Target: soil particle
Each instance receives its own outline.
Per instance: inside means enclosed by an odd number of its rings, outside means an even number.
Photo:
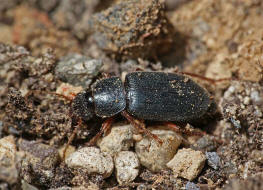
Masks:
[[[120,183],[118,184],[126,184],[131,182],[136,178],[139,173],[139,167],[140,165],[139,160],[137,156],[134,152],[128,151],[121,151],[115,156],[114,161],[115,164],[117,181]]]
[[[109,177],[113,171],[114,167],[113,160],[109,153],[103,152],[101,152],[99,148],[93,147],[87,147],[80,149],[70,155],[65,161],[69,168],[77,170],[79,169],[84,171],[88,173],[89,174],[101,174],[105,178]]]
[[[182,137],[176,133],[170,130],[160,127],[155,127],[153,128],[149,127],[148,129],[154,134],[158,136],[163,142],[162,146],[159,145],[154,139],[147,137],[149,136],[144,137],[141,141],[135,143],[135,151],[139,158],[141,165],[145,166],[145,167],[154,172],[157,172],[167,168],[166,165],[173,157],[175,154],[182,141]]]
[[[114,124],[114,125],[111,129],[110,133],[106,136],[102,138],[103,139],[97,141],[97,145],[99,146],[101,151],[106,152],[107,152],[113,156],[117,153],[121,151],[129,150],[133,145],[133,128],[131,125],[119,124]]]
[[[180,149],[173,158],[173,159],[168,162],[167,165],[168,168],[172,169],[175,176],[179,176],[187,179],[191,181],[193,180],[199,175],[203,168],[205,164],[206,159],[205,155],[201,152],[199,151],[195,151],[191,149],[187,149],[183,148],[184,149]]]

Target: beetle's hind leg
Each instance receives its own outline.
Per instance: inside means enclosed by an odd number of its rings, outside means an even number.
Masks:
[[[187,72],[181,72],[177,71],[177,73],[187,75],[195,78],[199,78],[199,79],[207,81],[213,84],[220,83],[218,82],[230,81],[234,79],[232,78],[225,78],[215,79],[207,77],[205,77],[201,75],[193,73]]]
[[[171,122],[164,122],[165,127],[166,126],[170,129],[178,133],[182,133],[190,136],[202,136],[206,135],[206,133],[201,131],[193,130],[193,131],[183,128],[182,128]]]
[[[107,119],[103,122],[102,127],[101,127],[99,132],[87,143],[86,144],[87,146],[91,146],[95,144],[96,142],[102,135],[107,133],[111,127],[113,122],[114,122],[114,117],[111,117]]]
[[[121,113],[134,127],[140,131],[143,131],[148,136],[154,139],[155,140],[161,145],[163,144],[163,141],[156,135],[151,133],[145,126],[144,122],[137,119],[128,114],[126,111],[122,111]]]

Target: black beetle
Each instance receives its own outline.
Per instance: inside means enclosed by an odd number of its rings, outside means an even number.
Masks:
[[[108,117],[108,119],[103,124],[99,133],[91,140],[89,144],[93,144],[103,133],[109,129],[113,120],[113,116],[120,113],[137,128],[144,131],[150,136],[162,143],[162,141],[156,136],[150,133],[145,127],[143,120],[162,121],[172,121],[178,123],[187,123],[203,116],[209,109],[213,101],[206,90],[189,78],[181,74],[177,74],[160,72],[134,72],[126,75],[124,84],[119,77],[110,77],[97,81],[92,87],[90,91],[83,91],[76,95],[72,102],[72,113],[82,120],[89,120],[95,115],[103,118]],[[72,141],[73,137],[68,141]]]

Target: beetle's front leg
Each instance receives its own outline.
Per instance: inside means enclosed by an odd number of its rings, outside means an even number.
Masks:
[[[103,122],[102,127],[101,127],[99,132],[87,143],[86,144],[87,146],[91,146],[95,144],[96,142],[103,134],[107,134],[107,133],[111,127],[113,122],[114,122],[114,117],[111,117],[107,119]]]

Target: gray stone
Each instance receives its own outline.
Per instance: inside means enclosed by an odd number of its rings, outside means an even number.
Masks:
[[[220,162],[220,158],[216,152],[206,152],[205,155],[206,153],[206,157],[208,161],[208,165],[214,169],[216,170],[219,169],[221,163]]]
[[[188,181],[185,187],[186,190],[200,190],[200,188],[194,183],[189,181],[189,183]]]
[[[84,147],[71,154],[65,161],[68,167],[74,170],[75,168],[76,170],[80,169],[89,174],[100,174],[105,178],[109,177],[112,173],[114,168],[113,160],[110,154],[106,152],[101,152],[99,148],[93,147]]]
[[[100,60],[95,59],[91,59],[79,54],[71,54],[61,58],[56,67],[55,71],[58,77],[63,81],[71,84],[77,86],[82,86],[83,88],[87,88],[87,86],[91,83],[93,78],[97,75],[102,65],[102,61]]]
[[[136,153],[138,156],[141,164],[150,170],[154,172],[160,171],[167,168],[166,165],[173,157],[177,150],[182,140],[181,136],[174,132],[175,131],[168,130],[162,127],[155,127],[153,128],[148,128],[152,133],[156,135],[162,140],[163,140],[163,144],[161,145],[153,139],[146,136],[140,141],[136,143],[135,148]]]
[[[134,152],[128,151],[124,151],[120,152],[116,155],[114,160],[115,162],[116,174],[117,180],[119,183],[120,184],[124,184],[132,182],[137,176],[139,172],[139,168],[140,164],[137,156]]]

